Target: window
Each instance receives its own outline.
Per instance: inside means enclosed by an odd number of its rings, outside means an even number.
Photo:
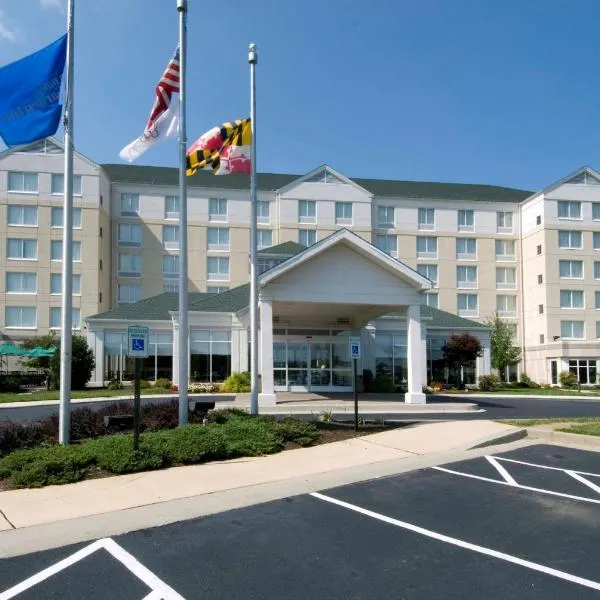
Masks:
[[[473,238],[456,238],[456,258],[459,260],[475,260],[477,257],[477,240]]]
[[[208,257],[207,262],[208,280],[215,281],[225,281],[229,280],[229,257]]]
[[[180,205],[178,196],[169,195],[165,197],[165,219],[179,219],[179,207]]]
[[[266,271],[282,263],[284,259],[267,259],[258,257],[258,274],[261,274]]]
[[[497,312],[500,317],[516,317],[516,296],[506,295],[498,295],[496,299],[496,308]]]
[[[120,208],[120,212],[122,216],[139,216],[139,194],[131,193],[121,193]]]
[[[141,274],[141,255],[133,254],[118,254],[118,275],[121,277],[139,277]]]
[[[594,264],[594,279],[600,279],[600,262],[595,261]]]
[[[209,198],[209,221],[226,222],[227,220],[227,199],[217,198]]]
[[[434,264],[417,264],[417,272],[427,278],[431,280],[436,287],[438,283],[438,266]]]
[[[573,201],[557,201],[558,209],[558,219],[572,219],[581,220],[581,202]]]
[[[163,285],[163,292],[166,293],[177,293],[178,291],[178,283],[169,283]]]
[[[6,272],[6,294],[36,294],[37,290],[37,273],[28,273]]]
[[[390,206],[378,206],[377,209],[377,223],[378,227],[391,228],[395,227],[395,211],[394,207]]]
[[[496,260],[503,261],[515,261],[515,240],[495,240],[495,248]]]
[[[512,233],[513,229],[513,212],[497,212],[497,233]]]
[[[562,230],[558,232],[558,239],[560,248],[575,248],[580,249],[582,246],[582,236],[581,232],[577,231],[568,231]]]
[[[471,266],[456,266],[457,282],[457,288],[477,288],[477,267]]]
[[[575,375],[579,384],[597,384],[597,361],[594,359],[590,360],[584,359],[569,359],[569,371]]]
[[[514,268],[504,267],[496,267],[496,289],[516,289],[516,271]]]
[[[541,225],[542,219],[541,220],[541,215],[537,215],[536,218],[536,226],[537,226]]]
[[[560,290],[560,308],[576,309],[580,309],[584,308],[584,292],[581,290]]]
[[[63,228],[63,207],[52,207],[51,212],[51,227],[56,228]],[[73,214],[72,212],[73,222],[73,229],[82,229],[82,208],[73,208]],[[101,227],[99,231],[102,231]]]
[[[50,276],[50,291],[51,295],[62,295],[62,275],[59,273],[52,273]],[[75,273],[72,277],[72,295],[77,296],[81,295],[81,275]]]
[[[542,253],[542,245],[540,244],[541,245],[537,245],[536,250],[537,255],[541,255]]]
[[[461,316],[472,317],[477,316],[478,312],[478,298],[477,294],[457,294],[457,307],[458,315]]]
[[[544,306],[543,304],[539,304],[538,307],[538,314],[543,314],[544,312]]]
[[[190,372],[193,378],[203,381],[223,381],[231,372],[231,331],[201,330],[192,329],[189,336],[190,350]]]
[[[597,321],[596,324],[596,338],[599,339],[600,339],[600,321]]]
[[[427,293],[422,295],[423,303],[424,305],[429,306],[434,308],[438,308],[438,293]]]
[[[19,226],[34,227],[38,225],[37,206],[10,205],[8,206],[7,221],[9,226]]]
[[[209,293],[219,294],[229,290],[229,286],[208,286],[206,291]]]
[[[63,244],[62,240],[51,240],[50,252],[50,256],[51,260],[56,261],[62,261],[62,252]],[[72,262],[81,262],[81,241],[72,241]]]
[[[583,260],[559,260],[559,274],[560,278],[575,279],[583,279]]]
[[[298,217],[299,223],[316,223],[316,201],[300,200],[298,204]]]
[[[163,225],[162,229],[163,247],[167,249],[179,249],[179,225]]]
[[[596,309],[600,309],[600,293],[599,291],[595,291],[595,307]]]
[[[474,231],[474,210],[458,210],[458,231]]]
[[[118,226],[118,245],[123,246],[142,246],[142,230],[140,224],[128,224],[120,223]]]
[[[538,274],[537,278],[538,284],[542,284],[543,282],[543,274]]]
[[[229,232],[229,228],[208,228],[207,232],[208,246],[208,250],[213,251],[227,251],[230,249]]]
[[[335,220],[336,224],[345,225],[351,225],[353,220],[352,202],[335,202]]]
[[[593,249],[596,250],[600,250],[600,232],[594,232],[593,235]]]
[[[316,235],[316,230],[299,229],[298,233],[299,235],[299,243],[307,247],[315,244],[317,240]]]
[[[51,192],[53,195],[64,194],[64,174],[52,174],[51,185]],[[81,175],[73,175],[73,194],[79,196],[82,194],[81,179]]]
[[[123,304],[134,303],[141,299],[141,284],[118,284],[118,300],[119,304]]]
[[[539,342],[540,344],[544,344],[545,342],[545,338],[544,334],[540,334],[539,337]]]
[[[61,307],[51,307],[49,315],[49,325],[50,329],[61,329]],[[72,308],[72,329],[79,330],[81,327],[80,308]]]
[[[386,253],[392,256],[397,256],[397,236],[392,234],[377,234],[375,240],[375,246]]]
[[[164,278],[177,278],[179,275],[179,255],[163,255],[163,264],[162,269]]]
[[[263,224],[270,224],[270,201],[257,201],[257,222]]]
[[[417,247],[417,258],[437,258],[437,238],[430,236],[418,236],[416,241]]]
[[[35,329],[37,326],[37,309],[34,307],[9,307],[7,306],[5,310],[5,328],[26,329]]]
[[[30,172],[8,172],[8,192],[38,193],[38,173]]]
[[[593,220],[600,220],[600,203],[596,202],[592,202],[592,216]]]
[[[418,208],[418,230],[433,230],[435,227],[435,209],[431,208]]]
[[[7,255],[8,259],[17,260],[37,260],[37,240],[33,239],[21,239],[9,238],[7,241]]]
[[[272,246],[272,231],[270,230],[262,229],[257,231],[257,244],[258,248],[264,248]]]

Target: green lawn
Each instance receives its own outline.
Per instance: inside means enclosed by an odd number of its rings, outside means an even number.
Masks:
[[[32,393],[0,393],[0,403],[41,401],[54,400],[59,400],[59,391],[41,391]],[[133,387],[127,387],[121,390],[95,389],[91,389],[72,392],[71,397],[74,399],[109,397],[133,397]],[[140,391],[142,395],[146,395],[167,394],[171,393],[169,389],[151,387]]]
[[[531,395],[554,396],[600,396],[600,390],[583,388],[579,392],[576,387],[575,389],[555,388],[523,388],[501,387],[491,392],[476,392],[479,393],[505,395]]]
[[[532,427],[537,425],[541,425],[557,423],[573,423],[573,425],[566,427],[561,427],[554,430],[585,435],[600,436],[600,418],[596,417],[576,417],[572,418],[566,417],[560,418],[535,419],[521,420],[504,420],[499,422],[506,424],[523,427]]]

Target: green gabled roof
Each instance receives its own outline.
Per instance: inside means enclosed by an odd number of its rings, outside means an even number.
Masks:
[[[280,258],[288,258],[297,254],[306,249],[306,246],[293,241],[289,241],[263,249],[258,252],[258,255],[263,258],[275,257]]]
[[[530,196],[532,192],[524,190],[490,185],[392,180],[378,179],[350,178],[357,184],[377,196],[383,197],[467,201],[519,202]],[[177,186],[179,174],[178,168],[114,164],[102,164],[102,168],[114,182],[129,184]],[[205,188],[246,190],[250,187],[247,175],[234,174],[218,178],[208,171],[197,171],[195,175],[188,178],[188,185],[193,188]],[[257,178],[258,189],[265,191],[277,191],[303,176],[302,175],[269,173],[258,173]]]
[[[468,319],[456,315],[451,313],[428,306],[422,305],[420,311],[423,322],[423,326],[428,329],[433,328],[464,329],[490,329],[487,325]]]
[[[193,312],[219,312],[234,313],[245,308],[249,305],[249,300],[250,288],[249,284],[244,284],[230,290],[217,294],[206,294],[205,297],[194,302],[190,301],[189,306],[189,310]]]
[[[110,320],[125,320],[130,321],[143,320],[170,320],[169,311],[178,311],[178,293],[174,292],[167,292],[162,294],[144,299],[135,303],[125,304],[115,309],[85,318],[88,320],[93,319]],[[189,293],[189,303],[197,302],[202,298],[217,294],[195,293]]]

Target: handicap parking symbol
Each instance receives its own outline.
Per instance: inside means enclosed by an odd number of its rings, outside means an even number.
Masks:
[[[138,351],[143,352],[144,350],[144,339],[140,338],[133,338],[132,341],[132,350],[134,351]]]

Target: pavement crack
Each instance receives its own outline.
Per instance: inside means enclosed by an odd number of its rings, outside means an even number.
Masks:
[[[2,516],[11,527],[12,529],[16,529],[16,527],[1,509],[0,510],[0,516]]]

